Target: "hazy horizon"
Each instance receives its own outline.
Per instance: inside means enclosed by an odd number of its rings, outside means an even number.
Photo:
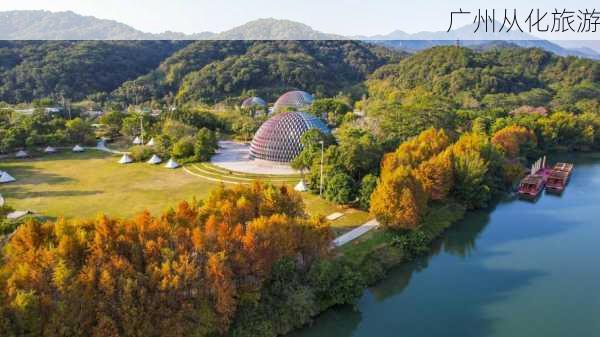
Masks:
[[[121,22],[141,31],[155,33],[170,31],[189,34],[205,32],[221,32],[260,18],[288,19],[306,24],[317,30],[327,33],[347,36],[388,34],[393,31],[399,30],[409,33],[446,31],[450,22],[450,12],[459,10],[474,11],[495,8],[518,8],[520,15],[526,15],[533,7],[549,11],[555,8],[565,8],[564,2],[553,0],[549,1],[533,0],[524,5],[522,1],[506,0],[501,3],[488,1],[463,0],[450,3],[442,0],[428,0],[410,3],[410,10],[404,1],[372,0],[368,2],[356,0],[332,1],[308,0],[284,3],[274,0],[256,0],[252,1],[228,0],[217,2],[205,0],[173,0],[167,3],[159,0],[135,0],[127,1],[107,0],[99,1],[55,0],[51,2],[36,0],[5,0],[0,3],[0,11],[23,10],[73,11],[78,14]],[[567,10],[589,9],[589,1],[573,0],[568,5]],[[457,24],[463,26],[472,22],[474,14],[461,17]],[[595,36],[591,39],[599,39]]]

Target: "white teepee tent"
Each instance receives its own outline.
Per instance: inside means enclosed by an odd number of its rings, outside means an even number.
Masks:
[[[15,157],[20,158],[24,158],[29,156],[29,155],[26,151],[22,150],[18,151],[15,155]]]
[[[75,145],[77,146],[73,147],[72,151],[75,152],[83,152],[84,150],[84,148],[79,145]]]
[[[133,162],[133,159],[127,154],[123,154],[123,155],[119,161],[117,162],[120,164],[128,164]]]
[[[302,180],[294,187],[294,191],[295,190],[299,192],[304,192],[308,191],[308,189],[305,184],[303,180]]]
[[[44,150],[45,153],[55,153],[56,151],[56,149],[55,148],[51,146],[47,146]]]
[[[136,145],[141,145],[142,143],[141,139],[139,139],[141,138],[136,136],[133,141],[133,144]]]
[[[180,166],[176,161],[171,158],[166,164],[165,167],[170,169],[174,169],[179,167]]]
[[[149,139],[151,140],[145,145],[150,146],[154,146],[155,144],[154,138]]]
[[[147,162],[148,164],[157,165],[155,164],[160,164],[162,162],[161,158],[156,155],[153,155]]]
[[[17,180],[6,172],[0,171],[0,183],[7,183],[16,181]]]

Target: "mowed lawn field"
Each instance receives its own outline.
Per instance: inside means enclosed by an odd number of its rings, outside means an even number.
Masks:
[[[0,170],[7,171],[18,180],[8,184],[0,185],[0,191],[9,205],[18,210],[30,210],[47,217],[84,218],[95,217],[100,214],[107,214],[114,217],[129,217],[146,209],[156,215],[183,200],[204,199],[219,183],[186,173],[183,169],[169,170],[160,165],[155,166],[144,163],[121,165],[117,163],[119,156],[92,150],[81,153],[67,152],[20,160],[0,160]],[[309,193],[302,193],[310,215],[326,215],[336,212],[345,213],[343,217],[331,223],[338,234],[369,221],[369,215],[365,212],[345,208],[326,201]]]

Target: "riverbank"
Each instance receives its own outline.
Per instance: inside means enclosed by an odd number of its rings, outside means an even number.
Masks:
[[[304,327],[311,323],[316,317],[336,306],[356,303],[366,288],[384,279],[389,271],[396,267],[428,252],[439,237],[449,228],[465,216],[467,208],[454,201],[450,201],[444,204],[433,204],[423,219],[422,225],[419,230],[403,233],[395,232],[381,228],[371,231],[357,240],[339,248],[336,252],[337,256],[332,261],[328,261],[310,271],[308,277],[308,288],[304,293],[309,292],[315,295],[314,302],[308,307],[304,308],[307,300],[297,303],[295,299],[290,299],[289,308],[280,306],[279,310],[296,310],[296,316],[293,322],[281,322],[279,317],[268,316],[268,322],[263,322],[260,328],[248,324],[248,320],[243,312],[238,318],[239,325],[234,330],[234,335],[245,336],[270,335],[274,332],[278,335],[285,335]],[[259,306],[255,310],[261,312]],[[255,316],[261,316],[260,312]],[[264,326],[270,327],[264,330]]]
[[[589,336],[598,331],[597,313],[600,308],[600,298],[594,295],[599,272],[592,267],[600,251],[595,240],[600,234],[600,225],[597,221],[597,201],[600,196],[600,154],[562,154],[558,159],[575,163],[576,171],[566,191],[560,196],[545,194],[535,202],[522,201],[509,194],[489,209],[465,212],[464,219],[454,223],[434,241],[430,252],[408,263],[402,262],[388,269],[384,278],[371,285],[352,306],[338,306],[323,313],[308,326],[290,335],[296,337],[337,336],[341,337],[364,336],[392,337],[400,330],[405,337],[427,336],[431,337],[452,336],[490,337],[523,335],[539,337],[572,335]]]

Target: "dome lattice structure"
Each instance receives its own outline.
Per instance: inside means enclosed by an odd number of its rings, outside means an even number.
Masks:
[[[306,110],[313,102],[313,97],[309,93],[302,91],[291,91],[284,94],[278,98],[274,105],[274,112],[283,112],[288,110],[301,111]]]
[[[302,112],[285,112],[275,116],[263,123],[255,135],[251,143],[250,152],[252,157],[258,159],[276,162],[287,163],[291,162],[302,150],[301,137],[307,131],[314,128],[318,129],[324,133],[331,133],[326,125],[318,118],[308,113]]]
[[[242,102],[241,107],[244,108],[261,107],[265,107],[267,106],[267,102],[261,98],[254,96],[256,97],[251,97],[247,98]]]

